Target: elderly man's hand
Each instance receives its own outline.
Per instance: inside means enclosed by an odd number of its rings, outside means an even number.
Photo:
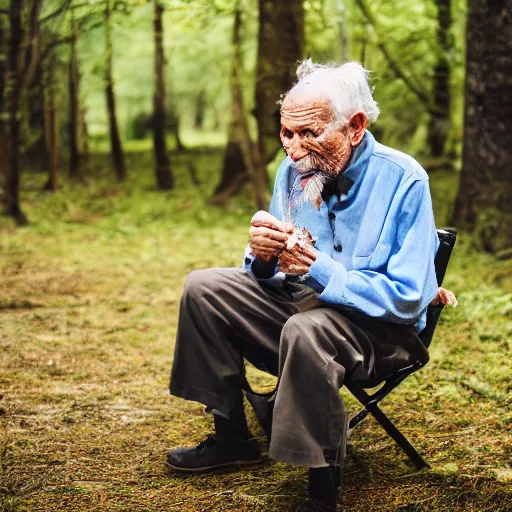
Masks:
[[[285,250],[280,254],[279,261],[279,271],[290,274],[295,274],[302,275],[308,272],[311,266],[316,259],[316,255],[312,244],[308,242],[302,245],[296,243],[290,248]]]
[[[251,218],[251,225],[249,235],[249,244],[255,256],[263,261],[268,262],[274,257],[279,255],[284,249],[290,233],[293,233],[293,225],[289,223],[284,223],[269,213],[264,211],[259,211]]]

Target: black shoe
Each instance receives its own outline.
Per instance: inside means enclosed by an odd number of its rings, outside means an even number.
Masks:
[[[333,508],[322,502],[318,500],[310,498],[307,498],[296,503],[291,506],[290,512],[336,512],[336,508]]]
[[[239,439],[222,436],[217,436],[212,434],[208,436],[206,440],[191,448],[179,448],[169,451],[167,455],[167,463],[173,470],[184,472],[198,472],[210,470],[222,467],[245,465],[250,465],[260,463],[262,459],[258,442],[255,438],[246,439]]]

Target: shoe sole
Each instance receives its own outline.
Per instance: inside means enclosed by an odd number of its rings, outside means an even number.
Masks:
[[[250,461],[231,461],[220,464],[215,465],[196,468],[186,468],[175,466],[166,461],[167,466],[176,471],[184,473],[194,473],[203,472],[220,468],[240,466],[246,466],[257,465],[262,463],[265,461],[264,457],[256,460]]]

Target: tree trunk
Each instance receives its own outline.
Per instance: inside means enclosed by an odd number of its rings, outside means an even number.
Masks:
[[[180,117],[178,114],[173,100],[174,98],[172,90],[172,81],[169,81],[167,88],[167,103],[169,107],[169,111],[166,117],[167,121],[167,129],[173,136],[175,140],[176,146],[176,150],[180,153],[186,151],[186,148],[181,139],[180,134]]]
[[[222,205],[231,197],[235,196],[249,179],[239,139],[240,128],[238,124],[237,120],[233,119],[230,124],[228,132],[228,141],[224,155],[221,179],[216,188],[212,199],[212,203]]]
[[[231,102],[231,118],[221,180],[216,189],[212,202],[216,204],[223,204],[240,190],[241,187],[249,178],[252,182],[255,201],[258,209],[266,209],[268,205],[266,194],[266,184],[261,171],[267,171],[250,137],[249,129],[244,106],[243,91],[243,66],[242,43],[242,14],[238,3],[235,12],[232,41],[233,51],[230,82]]]
[[[49,156],[47,152],[47,146],[45,142],[44,126],[45,106],[45,67],[43,61],[39,59],[33,81],[24,95],[25,101],[25,108],[23,113],[24,123],[22,126],[22,132],[24,135],[24,141],[23,162],[27,162],[32,169],[39,169],[43,171],[47,171],[49,164]]]
[[[55,98],[54,66],[54,62],[49,63],[48,80],[47,96],[46,107],[46,135],[47,151],[49,155],[49,170],[48,179],[44,187],[45,190],[53,191],[57,190],[58,186],[59,149],[59,128]]]
[[[116,100],[114,92],[114,88],[112,64],[111,14],[110,0],[107,0],[105,11],[105,37],[106,43],[105,66],[106,94],[111,150],[114,162],[116,176],[119,182],[125,181],[127,173],[124,154],[119,133],[116,111]]]
[[[437,63],[434,69],[433,88],[433,102],[435,110],[431,115],[428,127],[428,134],[427,138],[430,152],[433,157],[439,157],[444,154],[445,146],[450,126],[450,110],[451,106],[450,83],[450,71],[449,54],[452,49],[452,42],[450,32],[452,23],[451,8],[451,0],[436,0],[438,25],[437,30],[437,36],[439,48],[439,55]]]
[[[40,26],[39,19],[43,4],[43,0],[29,0],[28,18],[26,24],[28,28],[20,49],[19,59],[20,61],[20,79],[22,86],[30,86],[34,80],[40,60]]]
[[[243,67],[242,44],[242,13],[238,5],[235,12],[233,35],[233,50],[235,55],[233,62],[239,64],[233,66],[232,80],[233,82],[232,88],[233,98],[232,106],[233,118],[240,129],[239,134],[239,144],[246,168],[249,170],[249,176],[251,180],[255,202],[258,209],[267,209],[269,200],[267,192],[267,179],[266,166],[262,155],[258,149],[257,145],[253,144],[251,138],[244,105],[243,92]]]
[[[180,116],[176,114],[175,110],[172,115],[174,119],[173,124],[173,132],[176,144],[176,150],[180,153],[186,151],[186,147],[182,141],[180,134]]]
[[[2,111],[4,90],[4,86],[5,82],[7,54],[6,53],[6,42],[8,38],[8,25],[6,22],[6,16],[0,16],[0,112]]]
[[[280,109],[277,103],[281,96],[288,92],[296,80],[295,73],[298,61],[304,57],[304,12],[302,0],[291,0],[284,2],[280,0],[259,0],[258,64],[256,73],[255,112],[258,128],[258,147],[265,165],[271,161],[281,146],[279,138],[280,126]],[[267,181],[265,168],[264,180]]]
[[[192,184],[195,186],[200,186],[201,182],[197,174],[197,170],[193,162],[189,161],[187,164],[187,170],[191,179]]]
[[[196,97],[195,113],[194,118],[194,128],[197,130],[202,130],[203,128],[205,115],[206,103],[206,93],[204,89],[201,90]]]
[[[212,105],[213,117],[213,130],[216,131],[220,129],[222,123],[221,122],[221,113],[218,108],[214,105]]]
[[[3,153],[3,170],[5,174],[5,213],[14,218],[19,225],[26,223],[26,218],[21,210],[19,194],[20,180],[20,105],[21,91],[20,60],[19,56],[25,32],[23,28],[22,15],[24,4],[23,0],[12,0],[9,11],[10,33],[7,61],[7,69],[2,106],[3,111],[0,117],[1,128],[0,137]]]
[[[162,16],[163,10],[158,0],[153,0],[154,10],[154,31],[155,53],[155,85],[154,102],[153,125],[153,134],[154,150],[156,169],[155,167],[157,187],[162,190],[168,190],[173,188],[173,177],[171,173],[169,157],[167,153],[166,140],[165,79],[165,59],[163,45],[163,31]]]
[[[495,252],[512,247],[512,35],[512,0],[497,0],[490,2],[483,0],[469,0],[466,43],[467,47],[466,68],[463,164],[459,191],[452,220],[453,224],[471,231],[477,243],[487,251]]]
[[[6,157],[0,159],[0,192],[2,192],[0,196],[0,201],[2,205],[2,210],[6,209],[7,195],[4,191],[6,190],[8,172],[8,160],[7,162],[8,153],[7,134],[6,119],[7,113],[5,109],[5,99],[4,90],[7,79],[7,74],[8,38],[9,32],[8,20],[6,16],[0,16],[0,104],[0,154]]]
[[[80,106],[79,115],[79,152],[82,157],[87,160],[89,156],[88,133],[86,119],[85,108],[82,106]]]
[[[69,67],[68,87],[69,93],[69,119],[70,141],[69,174],[70,178],[75,178],[79,176],[80,172],[81,157],[80,146],[80,107],[79,84],[79,77],[77,53],[76,47],[77,39],[77,29],[73,19],[72,21],[72,31],[70,49],[71,53]]]
[[[241,32],[242,26],[241,13],[239,8],[235,13],[232,41],[233,49],[231,67],[230,85],[231,107],[231,118],[228,130],[228,141],[224,155],[221,179],[216,188],[211,203],[223,205],[231,197],[237,194],[243,185],[249,178],[248,172],[241,145],[241,134],[246,124],[245,113],[243,102],[243,93],[239,75],[243,73],[243,57],[241,51]]]

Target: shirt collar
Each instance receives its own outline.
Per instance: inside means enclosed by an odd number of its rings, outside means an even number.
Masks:
[[[339,174],[333,182],[325,186],[322,192],[322,197],[326,202],[335,192],[339,198],[348,194],[354,184],[360,182],[366,170],[370,158],[373,152],[375,140],[372,134],[367,130],[359,145],[353,151],[345,170]]]

